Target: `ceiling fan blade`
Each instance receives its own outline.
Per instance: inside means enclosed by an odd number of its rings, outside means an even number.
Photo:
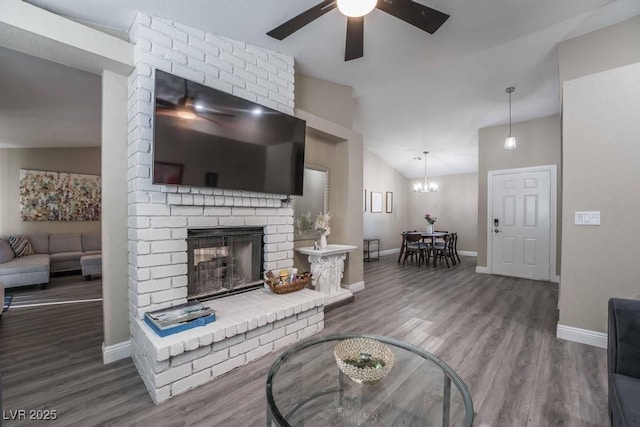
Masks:
[[[208,108],[203,108],[201,112],[203,114],[208,114],[223,117],[228,117],[232,118],[237,116],[236,115],[228,113],[221,112],[213,110],[207,109]]]
[[[234,114],[223,112],[213,109],[208,108],[202,103],[198,103],[194,98],[188,98],[183,107],[184,108],[191,110],[197,114],[209,114],[218,116],[229,117],[236,117]]]
[[[158,107],[163,108],[172,109],[176,109],[177,107],[177,105],[171,102],[161,98],[156,98],[155,103],[156,103]]]
[[[282,40],[303,27],[337,7],[337,4],[335,0],[326,0],[291,19],[267,33],[270,36],[279,40]]]
[[[198,117],[202,119],[206,120],[217,125],[221,127],[225,127],[223,124],[217,121],[210,117],[208,117],[202,114],[198,114]]]
[[[345,57],[345,61],[347,61],[359,58],[363,56],[364,23],[364,16],[355,18],[349,16],[347,23]]]
[[[449,17],[449,15],[410,0],[380,0],[377,4],[377,8],[387,13],[429,33],[434,34],[444,23]]]

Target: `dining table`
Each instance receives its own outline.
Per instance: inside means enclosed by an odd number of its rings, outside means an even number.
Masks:
[[[400,263],[405,250],[406,240],[406,234],[421,234],[423,242],[424,241],[430,238],[431,242],[431,251],[435,246],[435,239],[444,237],[450,234],[447,232],[441,232],[411,231],[401,233],[402,239],[402,243],[398,260],[398,263]],[[433,266],[436,267],[436,258],[434,252],[433,261]]]

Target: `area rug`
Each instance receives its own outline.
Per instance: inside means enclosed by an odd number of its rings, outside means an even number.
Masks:
[[[9,308],[12,301],[13,295],[5,295],[3,305],[3,310],[1,311],[5,312],[8,311]]]

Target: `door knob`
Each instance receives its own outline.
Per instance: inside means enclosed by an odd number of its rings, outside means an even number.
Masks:
[[[496,229],[494,229],[494,233],[497,233],[495,234],[502,232],[500,230]]]

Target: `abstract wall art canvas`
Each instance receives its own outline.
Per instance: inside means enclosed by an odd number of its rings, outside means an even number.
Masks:
[[[22,221],[99,221],[101,217],[101,187],[100,176],[70,173],[20,169],[20,209]]]

